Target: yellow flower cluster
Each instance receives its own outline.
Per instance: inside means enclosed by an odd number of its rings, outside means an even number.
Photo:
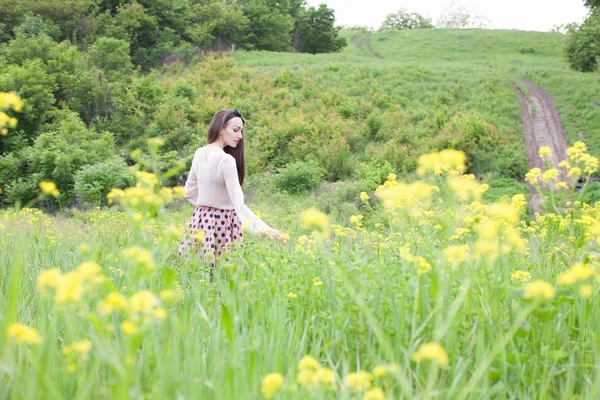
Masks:
[[[399,248],[400,258],[407,262],[416,264],[416,273],[420,276],[430,271],[432,267],[431,265],[424,257],[411,254],[409,248],[406,246]]]
[[[296,253],[301,253],[308,256],[312,258],[315,256],[314,249],[318,239],[318,233],[313,231],[310,237],[306,235],[302,235],[297,238],[295,249]]]
[[[362,228],[362,225],[363,215],[354,215],[350,216],[350,222],[355,228],[360,229]]]
[[[370,196],[365,192],[361,192],[360,194],[360,198],[363,203],[367,204],[370,199]]]
[[[530,272],[518,270],[512,274],[511,275],[511,280],[514,281],[527,282],[531,280],[531,276]]]
[[[432,361],[436,363],[442,368],[448,366],[449,363],[449,359],[447,354],[443,347],[439,344],[434,342],[430,342],[420,345],[416,352],[412,355],[411,359],[416,363],[420,363],[427,360]]]
[[[297,383],[303,386],[316,388],[322,385],[327,388],[331,388],[335,383],[335,375],[331,369],[323,368],[317,360],[310,356],[306,355],[298,362],[298,372],[296,378]]]
[[[469,259],[469,254],[470,250],[468,245],[465,244],[461,245],[452,245],[443,250],[442,254],[447,263],[451,265],[454,268],[463,263]]]
[[[452,149],[446,149],[439,152],[434,152],[420,156],[418,160],[418,165],[417,174],[423,176],[432,171],[436,175],[441,175],[447,172],[463,174],[466,170],[466,156],[464,152]]]
[[[389,209],[402,208],[410,210],[416,208],[427,208],[431,203],[432,195],[439,190],[437,186],[430,185],[424,182],[418,181],[410,184],[399,182],[392,184],[385,184],[381,186],[376,190],[376,194],[383,202],[385,208]]]
[[[261,392],[266,399],[272,399],[277,393],[284,385],[284,379],[282,375],[278,373],[271,373],[263,377],[262,381]]]
[[[19,113],[22,109],[23,103],[21,99],[16,94],[12,93],[0,92],[0,135],[6,135],[8,131],[7,127],[14,128],[16,127],[18,121],[15,117],[11,117],[3,111],[6,110],[11,109]]]
[[[19,323],[14,323],[9,326],[7,330],[7,334],[8,338],[14,340],[18,344],[39,344],[43,341],[40,335],[35,329]]]
[[[114,188],[108,193],[107,198],[110,204],[117,201],[133,210],[137,211],[134,215],[134,221],[140,222],[145,218],[153,217],[165,205],[172,201],[173,198],[183,198],[183,189],[179,187],[172,188],[164,187],[158,189],[158,177],[154,174],[142,171],[135,171],[137,182],[134,187],[123,189]]]
[[[89,339],[85,339],[66,346],[61,351],[63,355],[67,361],[67,371],[72,372],[76,371],[80,362],[89,360],[89,353],[92,348],[92,343]]]
[[[566,190],[574,186],[575,182],[581,177],[588,177],[598,171],[600,164],[597,158],[588,154],[586,145],[582,142],[578,141],[571,147],[567,149],[568,160],[563,160],[559,162],[558,169],[551,167],[543,171],[539,168],[533,168],[525,175],[525,180],[538,190],[548,187],[551,191],[558,190]],[[546,147],[540,147],[539,154],[542,159],[549,161],[552,156],[551,150]],[[560,180],[561,176],[570,178],[570,184]]]
[[[552,156],[552,150],[547,146],[541,146],[538,152],[540,158],[544,160],[549,160]]]
[[[144,248],[137,246],[132,246],[121,251],[121,255],[135,266],[148,272],[153,272],[156,268],[156,264],[153,257],[152,252]]]
[[[593,265],[581,263],[575,263],[567,272],[561,273],[558,277],[558,284],[563,285],[572,285],[580,281],[584,281],[589,278],[594,276],[596,271]]]
[[[42,190],[43,194],[51,196],[56,198],[60,195],[60,191],[56,187],[55,183],[47,181],[43,181],[39,184],[41,190]]]
[[[41,271],[37,279],[36,287],[41,296],[48,297],[50,289],[54,291],[54,304],[61,305],[77,304],[81,301],[84,294],[92,292],[97,286],[105,281],[105,277],[99,265],[94,262],[88,261],[79,265],[75,270],[62,274],[57,268]]]
[[[373,379],[373,375],[366,371],[361,370],[361,371],[349,373],[344,379],[344,383],[350,390],[355,391],[363,391],[368,389],[371,387]]]
[[[475,181],[473,175],[457,175],[448,177],[448,186],[460,201],[479,200],[482,194],[489,188],[487,184],[482,185]]]
[[[583,171],[583,176],[589,176],[594,173],[598,171],[599,166],[599,162],[597,158],[590,155],[587,151],[586,145],[582,142],[578,141],[571,147],[567,149],[567,154],[570,163],[572,167],[578,168]]]
[[[302,223],[305,227],[310,228],[315,228],[321,231],[326,231],[329,225],[329,221],[327,215],[320,211],[315,208],[309,208],[302,213]]]
[[[533,299],[550,300],[554,297],[555,293],[554,287],[550,284],[544,281],[540,280],[536,280],[536,281],[528,283],[523,287],[523,292],[524,298],[529,299]]]

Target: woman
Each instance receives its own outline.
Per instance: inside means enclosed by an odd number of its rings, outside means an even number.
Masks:
[[[249,233],[265,234],[272,239],[284,240],[282,233],[270,227],[256,216],[245,204],[242,189],[245,173],[244,142],[243,138],[245,122],[238,110],[225,109],[217,112],[213,117],[208,130],[207,145],[196,150],[185,186],[185,199],[196,206],[180,246],[180,254],[190,250],[197,252],[202,248],[204,256],[212,256],[213,262],[226,245],[234,241],[243,239],[242,224]]]

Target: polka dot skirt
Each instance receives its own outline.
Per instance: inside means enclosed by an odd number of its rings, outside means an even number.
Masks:
[[[243,240],[243,233],[241,227],[241,223],[239,218],[234,210],[227,210],[204,206],[197,206],[192,215],[181,243],[179,250],[180,255],[190,252],[199,253],[201,250],[204,255],[214,255],[215,257],[220,254],[226,245],[236,240]],[[202,232],[204,232],[204,241],[199,240],[202,236]]]

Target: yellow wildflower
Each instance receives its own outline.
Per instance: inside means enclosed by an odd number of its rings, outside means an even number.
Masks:
[[[595,269],[592,265],[580,263],[575,263],[567,272],[561,273],[558,277],[558,283],[562,285],[572,285],[578,281],[585,280],[589,278],[594,275]]]
[[[327,229],[329,223],[328,218],[326,214],[314,208],[309,208],[302,213],[302,222],[305,227],[310,228],[315,228],[319,229],[323,231]]]
[[[66,356],[73,354],[78,354],[82,360],[87,360],[89,357],[89,352],[92,347],[92,342],[88,339],[83,340],[64,347],[61,352]]]
[[[350,217],[350,223],[356,228],[361,228],[362,226],[363,215],[353,215],[351,216]]]
[[[592,286],[590,285],[583,285],[579,288],[579,292],[580,296],[586,299],[588,299],[592,296],[593,292],[594,291]]]
[[[441,367],[446,367],[449,363],[448,355],[442,346],[437,343],[430,342],[421,345],[411,358],[414,362],[419,363],[426,360],[430,360],[435,362]]]
[[[569,171],[568,173],[568,177],[572,177],[577,178],[580,176],[581,176],[582,171],[581,170],[579,167],[572,167]]]
[[[511,275],[511,280],[515,281],[528,282],[531,278],[531,274],[529,273],[531,272],[518,270],[512,274]]]
[[[127,301],[126,297],[121,294],[117,292],[111,292],[99,303],[98,308],[99,313],[105,315],[109,314],[115,311],[123,311],[127,306]]]
[[[57,267],[52,269],[44,270],[39,273],[36,283],[36,287],[38,291],[42,296],[46,296],[48,294],[47,291],[48,288],[55,289],[62,284],[63,280],[63,276]]]
[[[447,172],[453,172],[464,173],[466,170],[466,156],[464,152],[452,149],[446,149],[439,152],[435,152],[419,156],[417,174],[422,176],[429,172],[432,172],[436,175],[441,175]]]
[[[385,400],[385,395],[382,389],[378,388],[373,388],[367,391],[366,391],[362,398],[362,400]]]
[[[534,168],[527,172],[525,176],[525,180],[532,185],[535,186],[537,185],[539,180],[542,175],[541,169],[539,168]]]
[[[557,180],[559,175],[559,171],[555,168],[551,168],[543,172],[542,176],[542,180],[544,183],[548,183]]]
[[[153,258],[152,252],[144,248],[138,246],[134,246],[125,249],[121,251],[121,255],[130,260],[134,262],[136,266],[141,267],[149,271],[154,271],[156,268],[156,264]]]
[[[458,266],[467,260],[469,256],[469,246],[465,244],[466,245],[452,245],[443,250],[442,254],[447,262],[454,267]]]
[[[372,374],[362,370],[357,373],[350,373],[344,378],[344,382],[347,387],[353,391],[362,391],[370,388],[372,379]]]
[[[123,332],[124,333],[129,336],[135,333],[137,329],[136,325],[130,321],[122,321],[120,325]]]
[[[323,368],[315,372],[313,379],[316,383],[318,383],[323,384],[329,386],[333,385],[335,382],[335,375],[333,371],[327,368]]]
[[[369,201],[370,197],[366,192],[361,192],[360,194],[360,198],[363,203],[367,203]]]
[[[12,109],[17,112],[19,112],[22,110],[23,102],[19,96],[14,93],[10,92],[0,92],[0,109]]]
[[[386,367],[378,365],[373,369],[372,374],[373,376],[378,378],[381,377],[386,376],[388,373],[388,371]]]
[[[39,186],[42,191],[45,195],[48,195],[56,198],[60,195],[60,191],[57,188],[54,182],[47,181],[43,181],[39,183]]]
[[[547,146],[541,146],[538,152],[540,158],[543,159],[550,159],[552,156],[552,150]]]
[[[523,287],[523,291],[525,299],[539,298],[547,300],[550,300],[554,297],[555,293],[554,287],[550,284],[544,281],[540,280],[535,281],[527,284]]]
[[[300,370],[310,370],[314,371],[318,370],[322,367],[321,366],[318,361],[314,358],[308,355],[306,355],[299,361],[298,368]]]
[[[284,379],[282,375],[278,373],[272,373],[265,376],[262,381],[261,393],[263,394],[266,399],[270,399],[274,397],[277,393],[284,385]]]
[[[20,323],[13,323],[8,327],[7,332],[7,336],[12,339],[18,344],[39,344],[43,341],[37,330]]]

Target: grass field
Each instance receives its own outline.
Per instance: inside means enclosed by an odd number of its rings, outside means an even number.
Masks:
[[[522,180],[526,166],[517,100],[510,84],[521,78],[531,79],[554,95],[573,144],[580,128],[592,154],[598,153],[593,108],[587,109],[598,77],[569,71],[560,53],[561,36],[528,32],[474,31],[383,32],[371,35],[369,43],[376,56],[351,46],[339,54],[313,56],[251,52],[161,71],[161,82],[168,87],[184,82],[200,91],[196,106],[213,101],[212,108],[231,101],[253,121],[248,133],[249,167],[254,171],[245,189],[252,206],[270,224],[289,233],[289,242],[280,243],[247,234],[243,245],[221,258],[213,271],[196,258],[180,258],[176,250],[192,207],[177,199],[179,191],[160,187],[152,175],[139,174],[139,188],[124,192],[119,205],[104,209],[66,210],[51,216],[35,209],[3,210],[0,222],[0,399],[434,399],[597,399],[600,395],[600,208],[575,202],[576,193],[568,193],[571,204],[559,204],[561,196],[552,191],[546,201],[550,213],[530,219]],[[290,143],[293,154],[324,154],[310,141],[331,131],[348,142],[349,153],[365,164],[378,157],[392,161],[397,171],[370,188],[350,180],[322,186],[313,192],[295,195],[278,192],[271,176],[260,173],[281,154],[279,143]],[[578,144],[569,152],[571,177],[594,174],[599,165]],[[462,145],[473,157],[465,159],[459,151],[436,152],[450,143]],[[453,132],[476,134],[476,146]],[[558,180],[546,172],[538,181],[554,185]],[[377,175],[377,164],[360,173]],[[468,168],[480,178],[462,174]],[[330,212],[330,216],[319,213],[313,206]],[[370,141],[360,139],[371,131]]]

